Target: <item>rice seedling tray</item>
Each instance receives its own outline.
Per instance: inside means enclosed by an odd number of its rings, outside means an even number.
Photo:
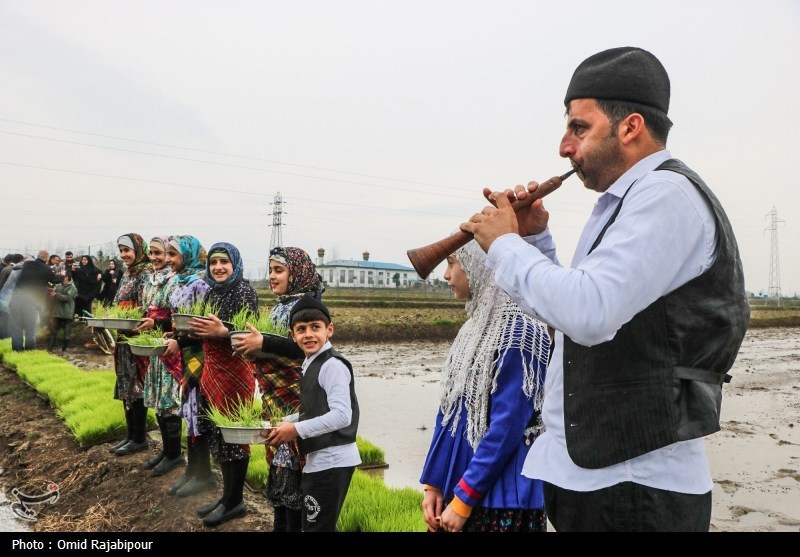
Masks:
[[[221,431],[224,442],[232,444],[262,444],[266,442],[266,438],[271,430],[275,428],[271,427],[245,427],[223,426],[217,426]]]
[[[132,353],[137,356],[162,356],[166,349],[166,344],[158,345],[141,345],[133,344],[129,343],[130,348]]]
[[[141,323],[142,319],[118,318],[87,318],[86,321],[89,327],[110,329],[129,330],[135,329],[138,324]]]

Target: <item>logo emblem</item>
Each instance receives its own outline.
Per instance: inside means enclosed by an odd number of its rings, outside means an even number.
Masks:
[[[321,508],[317,501],[310,495],[306,495],[304,500],[304,504],[308,512],[306,519],[309,522],[314,522],[321,510]]]
[[[49,482],[44,493],[36,495],[30,495],[23,493],[17,488],[12,488],[11,495],[17,500],[11,506],[12,512],[19,517],[25,520],[33,522],[37,521],[37,516],[38,512],[37,507],[44,504],[53,504],[57,502],[59,498],[59,488],[57,484]]]

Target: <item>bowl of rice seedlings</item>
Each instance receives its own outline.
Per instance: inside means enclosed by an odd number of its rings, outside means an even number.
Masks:
[[[254,314],[249,310],[243,309],[231,318],[233,328],[229,334],[231,338],[250,334],[250,330],[246,328],[246,323],[248,323],[257,329],[263,335],[272,335],[286,338],[288,334],[288,329],[274,325],[269,314]]]
[[[128,344],[133,354],[139,356],[162,356],[166,349],[166,340],[164,339],[160,330],[156,329],[154,330],[142,331],[139,335],[132,337],[125,337],[119,342]]]
[[[189,326],[189,321],[193,318],[206,319],[210,319],[207,314],[212,313],[216,315],[218,309],[204,300],[194,302],[191,306],[183,307],[177,312],[171,315],[172,323],[175,330],[179,332],[190,333],[192,332]]]
[[[207,410],[207,417],[219,428],[226,443],[235,444],[263,444],[272,428],[268,422],[264,423],[261,416],[262,412],[261,400],[255,399],[251,401],[240,401],[230,404],[227,412],[223,412],[219,409],[212,406]]]
[[[91,327],[96,327],[109,329],[134,330],[144,317],[144,314],[141,308],[134,307],[110,306],[103,308],[102,314],[87,319],[87,325]]]

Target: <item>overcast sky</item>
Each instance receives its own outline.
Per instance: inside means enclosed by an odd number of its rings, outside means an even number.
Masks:
[[[242,251],[247,277],[264,276],[276,194],[283,198],[282,242],[315,253],[324,247],[327,258],[359,258],[367,250],[371,260],[410,265],[405,251],[439,240],[484,206],[482,187],[501,189],[566,172],[570,164],[557,155],[565,123],[563,97],[573,70],[587,56],[607,48],[632,45],[648,49],[661,59],[672,79],[670,152],[698,171],[721,200],[737,233],[749,291],[765,291],[770,285],[772,209],[776,209],[780,285],[785,296],[800,293],[800,194],[794,171],[800,145],[794,126],[800,121],[800,4],[797,0],[644,2],[640,1],[295,1],[0,1],[0,252],[34,252],[41,245],[59,253],[110,250],[119,234],[195,234],[207,248],[217,241],[230,241]],[[568,261],[597,196],[573,177],[545,201],[562,261]],[[431,275],[441,279],[443,265]]]

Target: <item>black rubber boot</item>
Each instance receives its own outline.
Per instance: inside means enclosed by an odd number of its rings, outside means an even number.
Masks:
[[[182,450],[181,442],[182,426],[182,419],[178,416],[169,415],[162,418],[164,425],[164,429],[162,435],[164,440],[165,454],[167,458],[174,459],[181,456]]]
[[[230,476],[231,470],[229,464],[224,462],[220,464],[223,481],[223,492],[221,497],[213,502],[203,506],[197,509],[197,513],[199,517],[203,518],[209,514],[222,504],[226,498],[231,484],[231,480]]]
[[[197,452],[194,444],[191,439],[187,439],[187,466],[182,476],[174,483],[170,486],[167,492],[170,495],[176,495],[179,490],[193,479],[196,473],[198,458]]]
[[[288,524],[287,523],[287,508],[283,506],[273,506],[274,513],[273,520],[273,528],[272,532],[286,532]]]
[[[144,465],[144,469],[152,469],[158,465],[165,457],[167,448],[167,441],[164,422],[164,418],[160,415],[157,414],[156,417],[162,437],[162,449],[155,455],[145,460]]]
[[[224,522],[243,515],[247,510],[247,506],[243,498],[243,491],[249,460],[249,456],[243,459],[220,464],[229,467],[229,486],[226,486],[223,503],[203,518],[204,525],[211,527],[216,526]]]
[[[147,439],[146,425],[148,408],[144,406],[144,399],[137,399],[131,405],[133,413],[133,436],[132,440],[136,443],[146,443]]]
[[[287,527],[286,532],[302,532],[302,515],[301,510],[294,510],[287,507],[285,510]]]
[[[123,401],[123,406],[126,424],[126,434],[125,439],[113,445],[109,448],[109,452],[113,453],[128,443],[132,438],[133,426],[132,417],[132,413],[130,409],[129,410]]]
[[[230,487],[225,490],[225,499],[223,502],[228,511],[240,504],[243,500],[243,491],[246,479],[246,475],[249,463],[249,455],[243,459],[232,461],[227,464],[230,466]]]
[[[181,438],[182,422],[180,417],[176,416],[166,416],[161,419],[164,425],[162,431],[164,442],[164,458],[152,469],[151,476],[159,476],[165,474],[175,468],[186,464],[186,459],[181,452]]]

